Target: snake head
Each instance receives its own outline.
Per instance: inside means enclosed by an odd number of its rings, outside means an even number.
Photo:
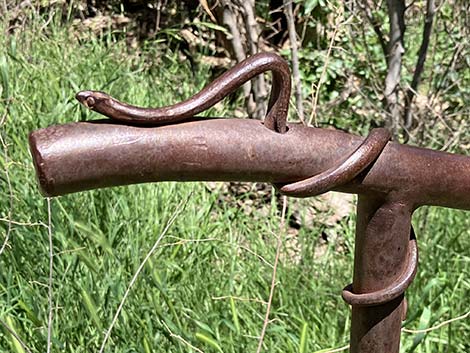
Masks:
[[[75,96],[78,101],[86,107],[93,110],[99,103],[104,101],[110,99],[109,95],[103,92],[97,91],[80,91]]]

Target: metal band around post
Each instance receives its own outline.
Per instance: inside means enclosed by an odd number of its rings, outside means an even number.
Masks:
[[[352,284],[350,284],[343,289],[342,296],[345,301],[350,305],[365,306],[370,306],[384,304],[396,298],[405,292],[405,291],[411,283],[416,275],[418,263],[418,248],[413,228],[411,228],[411,233],[408,251],[408,258],[406,268],[404,272],[389,286],[380,290],[369,293],[355,294],[353,291]]]
[[[282,133],[286,132],[286,124],[291,88],[290,70],[286,61],[279,56],[271,53],[259,53],[244,60],[217,78],[198,93],[184,101],[173,105],[157,108],[144,108],[131,105],[121,102],[106,93],[97,91],[81,91],[76,94],[77,100],[87,107],[112,119],[136,125],[157,125],[177,123],[191,118],[214,105],[254,77],[267,71],[273,71],[271,92],[264,124],[271,130]]]

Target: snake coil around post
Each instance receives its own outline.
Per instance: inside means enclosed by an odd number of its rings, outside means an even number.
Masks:
[[[275,185],[280,192],[286,196],[301,197],[312,197],[329,191],[350,182],[375,161],[379,156],[391,138],[390,132],[383,128],[377,128],[372,130],[369,134],[354,152],[353,152],[343,161],[325,171],[306,179],[292,183],[281,185]],[[342,297],[349,305],[366,306],[370,306],[384,304],[394,299],[403,294],[413,280],[417,272],[418,256],[418,249],[415,234],[411,226],[410,233],[410,238],[408,250],[407,261],[404,272],[390,285],[380,290],[374,292],[357,294],[353,292],[352,284],[350,284],[343,289]]]

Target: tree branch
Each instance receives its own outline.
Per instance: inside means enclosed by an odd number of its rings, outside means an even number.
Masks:
[[[228,27],[231,37],[227,39],[229,39],[231,43],[233,52],[238,63],[242,61],[246,58],[246,53],[241,39],[242,37],[240,31],[239,31],[235,13],[234,14],[233,4],[228,0],[220,0],[223,8],[223,23]],[[246,109],[250,117],[255,113],[255,104],[254,99],[251,94],[252,88],[251,81],[247,81],[243,86],[243,93],[245,101]]]
[[[389,114],[389,118],[387,122],[387,126],[395,137],[397,135],[400,118],[398,99],[398,90],[400,82],[401,69],[402,65],[402,57],[405,51],[404,46],[405,23],[404,22],[405,4],[404,0],[387,0],[388,11],[390,26],[390,39],[388,44],[387,59],[388,69],[385,81],[385,88],[384,93],[385,97],[386,109]]]
[[[299,118],[304,123],[304,115],[302,93],[302,86],[300,78],[299,64],[298,53],[297,40],[297,36],[291,0],[284,0],[284,11],[287,19],[289,39],[291,48],[292,64],[293,77],[295,90],[296,102],[296,107]]]
[[[411,107],[414,98],[417,92],[418,86],[420,82],[422,72],[423,72],[431,35],[435,11],[435,0],[427,0],[426,5],[426,14],[421,44],[418,55],[417,63],[415,69],[412,81],[410,86],[407,91],[405,102],[404,118],[405,126],[408,130],[412,124],[412,120]]]
[[[256,20],[254,0],[237,0],[236,2],[243,11],[242,11],[245,21],[244,21],[246,29],[246,35],[250,55],[254,55],[258,52],[259,46],[260,30]],[[254,85],[253,93],[256,104],[254,118],[262,118],[265,113],[266,101],[268,95],[265,80],[263,75],[258,75],[254,80]]]
[[[387,47],[385,37],[381,29],[381,24],[379,20],[373,15],[370,7],[368,1],[364,1],[360,0],[359,2],[358,0],[358,5],[363,11],[367,19],[371,25],[378,38],[380,44],[385,57],[386,59],[388,54]]]

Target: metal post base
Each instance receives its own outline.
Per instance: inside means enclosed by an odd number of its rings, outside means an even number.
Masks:
[[[343,290],[343,298],[352,305],[352,321],[350,345],[350,353],[398,353],[400,345],[401,322],[406,314],[406,302],[404,298],[404,292],[413,279],[416,272],[417,262],[417,249],[413,231],[410,232],[412,208],[403,202],[393,201],[379,197],[360,195],[358,202],[354,270],[354,283]]]

